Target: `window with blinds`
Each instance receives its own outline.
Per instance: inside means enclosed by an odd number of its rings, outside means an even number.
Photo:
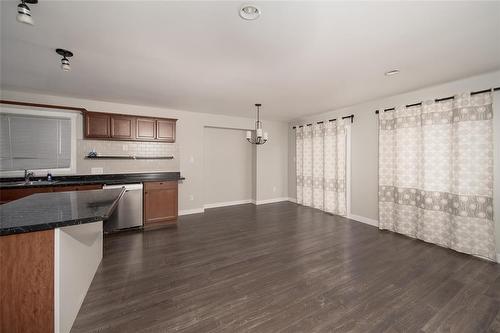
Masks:
[[[20,114],[1,113],[0,116],[0,171],[14,171],[27,169],[29,170],[70,168],[71,160],[71,119],[67,118],[36,116]]]

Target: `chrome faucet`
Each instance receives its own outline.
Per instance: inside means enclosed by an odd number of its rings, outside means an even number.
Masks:
[[[35,176],[34,175],[33,171],[30,171],[26,169],[25,168],[24,173],[25,182],[29,182],[31,177]]]

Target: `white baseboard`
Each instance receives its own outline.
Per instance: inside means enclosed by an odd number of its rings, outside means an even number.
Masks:
[[[277,197],[279,198],[275,198],[269,199],[253,201],[255,205],[259,205],[273,203],[286,201],[290,201],[290,198],[286,197]]]
[[[246,204],[252,203],[254,201],[251,199],[247,199],[243,200],[234,201],[224,202],[220,202],[208,204],[205,204],[204,207],[205,209],[209,208],[213,208],[229,206],[235,205]]]
[[[378,227],[378,220],[376,220],[361,216],[352,214],[350,214],[346,216],[347,218],[351,219],[373,226]]]
[[[221,202],[209,204],[205,204],[204,207],[200,208],[181,210],[179,210],[178,215],[180,216],[193,214],[204,213],[205,209],[213,208],[230,206],[234,205],[247,204],[251,203],[257,205],[287,201],[296,202],[296,199],[287,197],[282,197],[278,198],[275,198],[263,200],[256,201],[252,199],[225,202]]]
[[[204,213],[204,208],[194,208],[196,209],[179,210],[178,214],[179,216],[184,215],[196,214],[200,213]]]

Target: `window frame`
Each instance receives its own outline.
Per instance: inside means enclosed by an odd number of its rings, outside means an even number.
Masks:
[[[2,105],[0,108],[0,113],[12,114],[28,116],[48,117],[52,117],[69,119],[71,123],[71,143],[70,166],[69,168],[35,169],[31,169],[28,171],[33,171],[35,176],[45,176],[50,172],[53,176],[64,175],[71,175],[76,174],[77,132],[77,126],[78,114],[74,112],[54,111],[50,109],[28,109],[24,107],[6,107]],[[19,170],[1,171],[0,169],[0,177],[24,177],[24,170]]]

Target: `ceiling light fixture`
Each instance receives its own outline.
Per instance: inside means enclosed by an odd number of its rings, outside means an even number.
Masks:
[[[261,11],[257,6],[248,4],[244,4],[240,9],[239,14],[242,19],[247,20],[255,20],[260,17]]]
[[[253,144],[260,145],[266,143],[268,140],[268,133],[263,133],[262,127],[262,123],[260,120],[260,110],[261,104],[254,104],[257,108],[257,120],[255,124],[255,136],[256,137],[252,138],[252,131],[247,131],[246,133],[246,137],[247,141]]]
[[[25,24],[34,25],[34,21],[31,12],[30,8],[26,5],[26,3],[35,4],[39,1],[37,0],[21,0],[21,2],[17,7],[17,13],[18,13],[16,18],[18,22],[25,23]]]
[[[61,60],[61,69],[65,71],[69,71],[71,69],[68,57],[72,57],[73,55],[74,54],[70,51],[63,49],[60,48],[56,49],[56,53],[57,53],[63,57]]]
[[[387,72],[385,72],[385,76],[393,76],[398,74],[401,72],[397,69],[393,69],[395,70],[391,70]]]

